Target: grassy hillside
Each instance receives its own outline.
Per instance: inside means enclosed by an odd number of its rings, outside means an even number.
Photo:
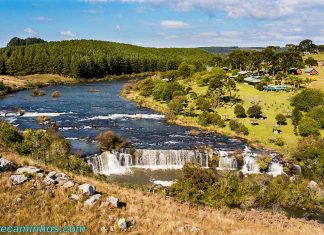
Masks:
[[[80,78],[100,78],[109,75],[127,74],[152,71],[162,71],[176,69],[182,61],[199,61],[206,63],[211,60],[213,55],[205,51],[199,49],[179,48],[148,48],[119,43],[89,40],[72,40],[68,41],[54,42],[24,46],[8,47],[0,49],[0,74],[17,75],[42,74],[48,73]]]
[[[258,211],[222,210],[211,209],[207,207],[198,207],[180,203],[171,198],[143,191],[121,187],[117,185],[103,182],[87,177],[82,177],[66,172],[77,184],[90,183],[96,186],[98,192],[102,194],[102,198],[91,207],[83,205],[86,196],[79,201],[74,201],[68,198],[73,193],[77,193],[76,188],[64,189],[60,186],[45,186],[40,179],[34,176],[27,182],[21,185],[13,186],[9,179],[11,172],[0,173],[0,222],[4,225],[27,225],[31,224],[81,226],[87,226],[87,232],[81,234],[99,234],[110,233],[111,228],[116,228],[115,219],[124,218],[135,221],[126,232],[117,232],[117,234],[178,234],[179,228],[183,227],[187,228],[184,234],[192,234],[189,230],[195,227],[200,229],[199,234],[308,234],[323,234],[324,226],[314,222],[310,222],[300,219],[288,219],[282,214]],[[39,167],[47,172],[55,170],[61,172],[57,169],[26,158],[9,153],[2,153],[3,156],[19,165],[31,165]],[[119,209],[110,206],[101,206],[103,201],[109,196],[114,196],[127,203],[127,208]]]

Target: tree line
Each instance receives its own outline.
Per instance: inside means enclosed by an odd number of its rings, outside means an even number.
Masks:
[[[181,62],[186,61],[190,62],[199,61],[205,64],[212,60],[213,55],[200,49],[178,48],[147,48],[119,43],[89,40],[74,40],[70,41],[53,42],[23,46],[18,46],[8,47],[0,49],[0,74],[17,75],[42,74],[48,73],[79,78],[101,78],[110,75],[115,75],[136,73],[154,71],[164,71],[177,69]]]

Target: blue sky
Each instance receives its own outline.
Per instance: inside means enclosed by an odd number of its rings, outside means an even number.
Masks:
[[[229,46],[251,46],[284,45],[288,43],[296,43],[308,37],[318,44],[324,44],[324,0],[196,0],[64,0],[0,0],[0,46],[4,46],[14,36],[23,37],[40,37],[49,41],[76,39],[92,39],[123,42],[144,46],[165,47]]]

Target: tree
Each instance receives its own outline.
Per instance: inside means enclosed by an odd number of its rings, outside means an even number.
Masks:
[[[320,90],[314,89],[304,89],[303,91],[293,97],[291,101],[291,105],[300,110],[306,112],[310,110],[310,109],[319,105],[324,105],[324,92]]]
[[[196,104],[197,108],[198,108],[203,111],[208,111],[212,106],[211,102],[207,99],[202,97],[199,97],[196,102],[197,106]]]
[[[235,113],[236,117],[241,118],[245,118],[246,116],[245,110],[243,106],[239,104],[237,104],[234,109],[234,115]]]
[[[106,132],[99,133],[96,137],[99,147],[103,148],[102,149],[107,151],[115,149],[119,149],[125,145],[125,142],[117,135],[114,132],[110,131],[104,131]]]
[[[319,105],[321,106],[317,106],[309,110],[309,113],[308,111],[307,116],[311,117],[312,118],[318,122],[320,124],[321,128],[324,128],[324,105]]]
[[[262,113],[261,108],[261,106],[257,105],[253,105],[247,110],[247,114],[251,117],[255,118],[259,118]]]
[[[294,108],[291,115],[292,122],[294,126],[297,126],[300,120],[302,119],[303,115],[299,109],[295,108]]]
[[[303,176],[309,179],[322,181],[324,178],[324,138],[309,136],[299,141],[297,148],[293,155],[293,157],[298,163],[302,168],[302,172]]]
[[[183,109],[184,104],[185,100],[185,97],[183,96],[177,96],[173,98],[168,104],[168,106],[170,110],[173,114],[179,114]]]
[[[314,135],[316,136],[320,135],[320,128],[319,123],[315,120],[309,117],[305,117],[301,119],[298,126],[298,130],[300,135],[305,137],[306,136]]]
[[[286,124],[287,121],[285,116],[282,114],[277,114],[275,118],[278,124],[281,125]]]
[[[185,78],[188,78],[190,76],[192,71],[190,67],[187,63],[183,62],[179,65],[178,70],[178,76]]]
[[[306,52],[310,53],[313,52],[316,47],[316,46],[313,42],[313,41],[309,39],[306,39],[302,41],[299,44],[299,49],[300,51],[305,53]]]
[[[318,64],[317,59],[316,61],[313,57],[309,57],[305,60],[305,64],[311,67],[312,66],[318,66]]]

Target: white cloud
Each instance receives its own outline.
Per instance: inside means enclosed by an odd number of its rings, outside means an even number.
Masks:
[[[190,25],[182,21],[168,20],[163,20],[165,21],[161,21],[160,26],[161,24],[161,27],[168,29],[185,29],[190,27]]]
[[[60,33],[61,35],[69,38],[72,38],[76,37],[76,34],[69,30],[65,31],[60,31]]]
[[[30,34],[35,34],[35,31],[31,28],[27,27],[29,28],[25,28],[24,31],[25,33]]]

